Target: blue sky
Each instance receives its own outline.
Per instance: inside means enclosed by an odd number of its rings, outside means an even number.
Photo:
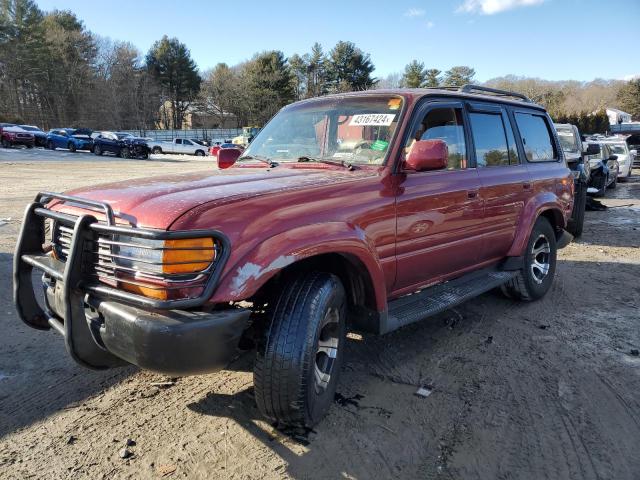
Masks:
[[[177,37],[188,46],[199,67],[204,70],[220,62],[234,64],[249,58],[257,51],[277,49],[288,55],[307,52],[316,40],[328,51],[338,40],[349,40],[371,55],[378,78],[402,70],[409,61],[415,58],[443,71],[454,65],[468,65],[475,68],[480,81],[507,74],[539,77],[551,80],[609,78],[623,79],[640,74],[636,52],[622,46],[638,45],[638,27],[640,23],[640,0],[413,0],[377,1],[322,0],[318,2],[245,0],[240,2],[193,0],[114,0],[98,2],[83,0],[36,0],[42,10],[67,9],[76,13],[90,30],[100,35],[131,42],[145,53],[154,41],[166,34]]]

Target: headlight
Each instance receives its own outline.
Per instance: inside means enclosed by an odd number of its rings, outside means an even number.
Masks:
[[[195,273],[205,270],[212,264],[216,257],[216,249],[213,239],[208,237],[188,239],[154,240],[120,236],[116,241],[117,245],[114,249],[115,261],[117,265],[143,272],[162,274],[182,274]]]
[[[200,238],[155,240],[124,236],[116,236],[111,246],[111,258],[116,270],[119,287],[127,291],[154,298],[165,300],[178,293],[178,289],[200,288],[218,255],[218,247],[213,238],[204,237]],[[101,248],[109,248],[107,243]]]

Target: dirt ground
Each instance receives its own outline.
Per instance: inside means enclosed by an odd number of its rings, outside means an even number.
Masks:
[[[220,478],[369,479],[373,478],[480,479],[640,479],[640,357],[630,352],[640,348],[640,180],[638,176],[607,193],[608,211],[587,212],[584,238],[561,251],[555,285],[543,300],[528,304],[513,302],[491,292],[454,310],[383,337],[350,335],[346,362],[335,403],[326,419],[311,432],[280,432],[262,419],[254,405],[250,353],[242,355],[223,372],[204,376],[169,379],[131,367],[99,373],[83,369],[70,359],[58,334],[33,330],[18,321],[11,299],[12,254],[24,206],[40,190],[59,191],[78,186],[154,174],[212,168],[208,160],[172,159],[128,162],[84,156],[70,157],[48,152],[27,157],[0,152],[0,478]],[[126,460],[118,455],[128,439],[135,441]],[[424,399],[414,394],[418,386],[428,386],[433,392]]]

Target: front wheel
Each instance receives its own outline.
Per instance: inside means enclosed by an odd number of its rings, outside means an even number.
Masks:
[[[333,401],[343,358],[346,326],[346,295],[340,280],[334,275],[321,272],[306,272],[284,286],[274,308],[271,323],[262,342],[258,345],[254,374],[255,395],[257,406],[263,415],[281,424],[299,427],[311,427],[323,418]]]
[[[556,236],[553,228],[545,217],[538,217],[530,235],[523,261],[523,268],[519,270],[516,276],[501,287],[502,291],[507,297],[527,301],[535,300],[544,296],[551,286],[555,273],[557,255]]]
[[[46,144],[46,148],[50,150],[55,150],[55,147],[52,141],[50,139]]]
[[[619,176],[615,175],[613,181],[606,187],[610,189],[615,189],[617,185],[618,177]]]
[[[128,148],[122,148],[120,151],[120,157],[124,159],[129,159],[131,155],[130,156],[130,152]]]
[[[2,139],[2,147],[5,148],[10,148],[11,146],[11,145],[6,139]]]
[[[69,142],[68,146],[68,150],[71,152],[76,152],[76,147],[74,143],[73,142]]]
[[[162,149],[159,147],[155,147],[152,149],[152,153],[155,154],[160,154],[162,153]]]
[[[199,150],[195,152],[195,155],[199,157],[201,157],[205,155],[205,153],[201,150]]]
[[[96,145],[95,144],[93,153],[97,156],[101,156],[103,153],[100,145]]]

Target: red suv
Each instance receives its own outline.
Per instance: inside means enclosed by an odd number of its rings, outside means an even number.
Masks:
[[[546,110],[518,94],[467,85],[457,90],[428,89],[357,92],[307,100],[284,107],[242,152],[223,148],[218,154],[221,163],[232,167],[215,173],[203,172],[101,185],[62,194],[43,192],[27,208],[15,255],[14,292],[18,314],[30,327],[62,333],[71,356],[86,367],[107,368],[128,363],[173,375],[205,373],[221,369],[239,348],[256,347],[254,379],[257,405],[265,416],[284,424],[311,426],[320,420],[332,403],[345,349],[345,332],[350,329],[384,334],[499,287],[508,296],[526,301],[540,299],[551,287],[556,267],[556,252],[572,239],[564,230],[573,206],[573,180]],[[31,279],[33,267],[43,272],[45,305],[39,306]]]

